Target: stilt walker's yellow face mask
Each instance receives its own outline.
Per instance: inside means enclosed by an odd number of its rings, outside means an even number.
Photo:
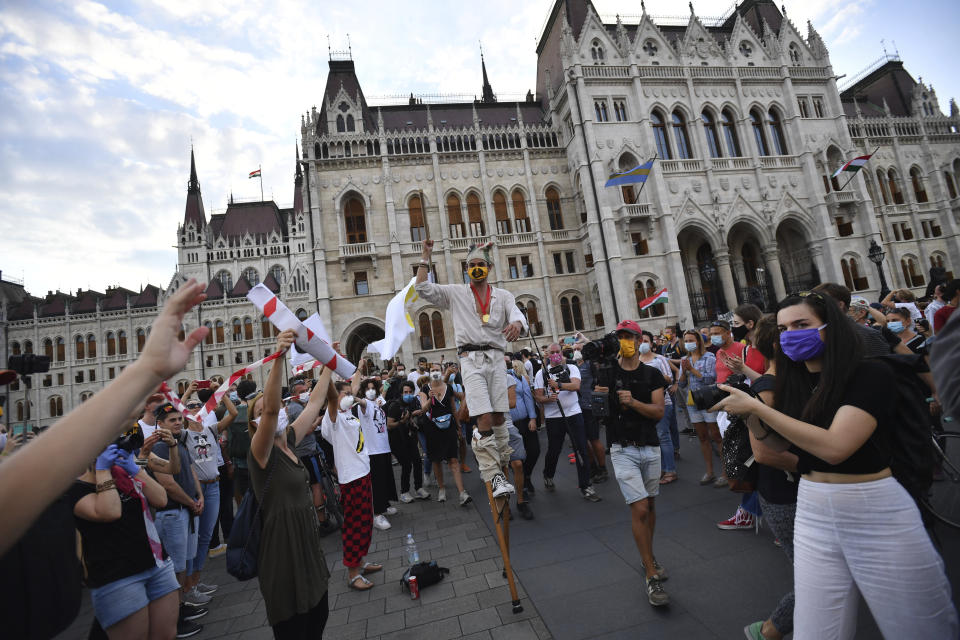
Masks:
[[[483,280],[488,276],[489,268],[485,266],[475,266],[470,268],[468,273],[470,278],[475,281]]]

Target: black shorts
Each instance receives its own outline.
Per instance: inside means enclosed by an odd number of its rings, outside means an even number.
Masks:
[[[300,456],[299,458],[307,470],[310,480],[309,479],[310,484],[319,484],[321,481],[320,462],[318,458],[318,454],[312,454],[305,456]]]
[[[589,441],[598,440],[600,436],[599,432],[600,428],[598,419],[593,415],[591,409],[582,409],[583,420],[585,428],[586,438]]]
[[[447,429],[440,429],[431,422],[429,425],[425,425],[424,432],[426,439],[427,451],[427,455],[431,462],[440,462],[446,460],[459,459],[459,453],[458,424],[455,420],[451,420],[450,425]]]

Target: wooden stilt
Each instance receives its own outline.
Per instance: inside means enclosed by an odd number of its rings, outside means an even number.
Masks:
[[[512,610],[515,614],[523,611],[518,594],[509,558],[509,524],[510,518],[509,497],[493,498],[490,481],[485,483],[489,502],[491,506],[492,516],[504,565],[504,572],[507,579],[512,601]]]

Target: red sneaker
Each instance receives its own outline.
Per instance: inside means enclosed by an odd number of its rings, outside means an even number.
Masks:
[[[738,507],[737,512],[729,519],[717,523],[717,527],[722,530],[748,530],[754,528],[754,519],[752,515],[744,511]]]

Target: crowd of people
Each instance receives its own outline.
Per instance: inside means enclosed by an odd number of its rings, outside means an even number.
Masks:
[[[329,577],[321,540],[339,528],[349,589],[374,589],[367,576],[384,566],[366,560],[374,529],[391,529],[390,519],[415,500],[447,501],[448,488],[461,508],[473,502],[462,477],[476,466],[494,497],[511,497],[522,519],[535,519],[529,500],[539,491],[557,492],[556,470],[567,442],[580,496],[591,504],[602,501],[593,486],[614,477],[628,507],[651,606],[668,605],[667,572],[654,555],[656,501],[662,487],[677,482],[682,432],[696,439],[703,464],[702,487],[738,489],[742,497],[731,518],[717,523],[721,530],[753,530],[767,522],[794,569],[794,585],[766,619],[746,625],[751,639],[853,637],[859,593],[866,600],[885,637],[958,637],[957,615],[942,561],[926,530],[915,502],[893,474],[897,365],[883,357],[898,353],[940,358],[940,377],[921,371],[933,429],[944,415],[960,416],[956,388],[960,357],[960,320],[949,318],[960,302],[960,279],[936,287],[928,301],[900,289],[874,304],[831,282],[780,301],[774,314],[747,303],[703,328],[649,327],[627,319],[616,325],[613,352],[580,334],[512,352],[482,336],[492,312],[510,343],[525,326],[503,298],[475,299],[484,319],[476,338],[451,362],[361,361],[350,380],[335,380],[327,367],[288,380],[283,357],[272,365],[262,390],[246,378],[221,395],[216,411],[201,411],[218,389],[216,381],[194,381],[177,402],[159,392],[161,383],[181,371],[206,328],[177,339],[183,315],[203,299],[202,286],[190,280],[166,303],[137,362],[106,388],[39,436],[5,436],[0,444],[0,551],[6,561],[42,527],[47,535],[69,525],[80,533],[83,576],[96,613],[91,638],[189,637],[199,632],[219,589],[202,576],[207,559],[225,553],[237,507],[250,490],[260,504],[262,524],[258,581],[275,638],[320,637],[327,620]],[[739,421],[746,424],[756,469],[754,484],[745,489],[726,475],[720,454],[724,433]],[[30,471],[51,458],[64,461],[37,487]],[[470,266],[484,282],[491,265],[489,254],[471,252]],[[419,281],[418,292],[455,305],[451,291]],[[693,399],[716,385],[722,399],[706,408]],[[297,335],[286,330],[277,337],[277,351],[289,350]],[[491,396],[471,390],[481,375]],[[542,430],[547,444],[539,473]]]

